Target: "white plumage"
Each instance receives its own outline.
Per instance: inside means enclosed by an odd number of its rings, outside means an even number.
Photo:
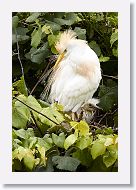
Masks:
[[[64,111],[69,111],[76,112],[79,108],[85,104],[89,103],[95,105],[98,103],[97,99],[92,98],[99,85],[101,78],[101,72],[99,60],[96,54],[88,45],[86,41],[78,39],[76,39],[76,33],[71,30],[69,30],[62,33],[60,39],[56,44],[56,48],[60,55],[54,67],[54,72],[52,79],[50,83],[51,87],[49,98],[52,103],[56,101],[64,106]]]

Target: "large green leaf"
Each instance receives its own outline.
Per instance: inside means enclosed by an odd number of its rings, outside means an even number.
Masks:
[[[91,154],[93,159],[95,159],[99,156],[104,154],[106,150],[106,147],[102,141],[96,140],[95,142],[94,140],[91,150]]]
[[[42,109],[41,106],[35,98],[31,95],[29,95],[26,102],[27,105],[39,112],[41,112]],[[32,111],[34,116],[37,118],[39,115],[40,114],[36,112],[31,109],[31,111]]]
[[[57,168],[61,170],[72,171],[76,171],[77,168],[80,163],[80,161],[78,159],[70,157],[64,156],[54,156],[52,159],[52,160],[54,164],[54,166],[55,164]]]
[[[65,137],[64,133],[60,133],[58,137],[56,134],[52,133],[52,137],[54,144],[61,148],[64,148],[64,145]]]
[[[90,166],[93,160],[91,155],[89,149],[85,149],[83,150],[78,150],[72,154],[72,157],[76,158],[80,161],[83,166],[88,166],[86,167]]]
[[[26,19],[27,20],[25,21],[30,23],[35,21],[41,14],[42,13],[36,12],[34,13],[33,13]]]
[[[75,131],[75,133],[70,135],[65,139],[64,143],[64,147],[66,150],[72,145],[76,142],[77,138],[77,134]]]
[[[93,139],[92,138],[94,137],[90,136],[81,136],[83,137],[79,137],[76,144],[77,147],[82,150],[86,148],[91,145]]]
[[[28,135],[26,130],[22,129],[18,129],[20,130],[14,130],[15,134],[22,139],[28,139]]]
[[[103,156],[103,161],[107,168],[108,167],[109,167],[113,165],[117,159],[118,157],[117,145],[115,144],[116,145],[112,145],[107,148],[107,150]]]
[[[99,46],[96,41],[91,41],[89,44],[90,47],[93,51],[94,49],[95,54],[96,53],[98,57],[101,55],[101,50]]]
[[[23,44],[24,43],[28,41],[30,37],[28,37],[30,36],[25,34],[29,32],[28,28],[18,27],[16,29],[16,34],[14,30],[12,36],[12,41],[13,45],[15,43],[17,43],[17,39],[19,43]]]
[[[30,116],[30,112],[29,108],[20,102],[19,101],[15,101],[14,105],[13,103],[12,114],[12,123],[13,127],[18,128],[18,129],[21,128],[25,128],[27,123],[30,118],[31,114]],[[18,98],[19,99],[24,102],[26,101],[26,97],[23,95],[19,95]]]
[[[35,159],[31,150],[29,148],[28,150],[27,148],[26,153],[23,159],[24,163],[24,165],[25,165],[27,169],[31,171],[33,168],[35,164]]]
[[[85,136],[89,135],[89,126],[86,122],[81,120],[77,126],[77,128],[79,131],[79,135],[81,136]]]
[[[40,44],[42,35],[42,30],[40,26],[39,26],[38,30],[35,28],[31,36],[32,37],[31,42],[31,46],[35,48],[38,48],[36,47]]]
[[[118,90],[117,86],[110,87],[104,86],[106,85],[101,85],[100,88],[99,93],[100,101],[99,105],[102,109],[103,108],[104,111],[107,111],[113,108],[115,104],[116,105],[117,105],[118,97]]]
[[[19,81],[18,79],[17,81],[13,83],[13,87],[19,92],[22,94],[25,94],[23,95],[28,96],[27,88],[25,83],[24,76],[21,76]]]

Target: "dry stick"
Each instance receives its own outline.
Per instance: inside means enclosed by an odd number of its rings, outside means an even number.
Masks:
[[[18,98],[14,97],[12,98],[15,99],[23,104],[32,110],[43,116],[55,124],[58,125],[58,123],[57,123],[51,119],[47,116],[43,114],[31,107],[20,100]]]
[[[109,78],[115,79],[118,80],[118,77],[106,75],[103,74],[102,76]]]
[[[100,124],[102,120],[106,117],[107,113],[108,112],[106,112],[103,117],[102,117],[98,123],[98,126]]]
[[[41,82],[45,75],[45,73],[46,73],[49,66],[49,62],[48,64],[44,71],[42,75],[37,82],[33,88],[30,93],[31,96],[32,94],[36,88],[39,83]]]
[[[17,31],[15,29],[16,36],[17,46],[17,50],[18,54],[17,52],[19,62],[21,67],[21,72],[24,77],[24,71],[23,66],[21,61],[20,54],[19,45],[17,37]]]

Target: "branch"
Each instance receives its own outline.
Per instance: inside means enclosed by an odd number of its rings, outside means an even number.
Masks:
[[[21,67],[21,72],[24,77],[24,71],[23,66],[21,61],[20,54],[19,45],[17,35],[17,31],[15,30],[16,37],[17,45],[17,50],[18,54],[17,52],[19,62]]]
[[[105,74],[101,75],[108,78],[110,78],[118,80],[118,77],[114,76],[104,75]]]
[[[32,110],[43,116],[55,124],[58,125],[58,123],[54,121],[47,116],[41,113],[28,105],[22,101],[15,97],[12,98],[15,99],[23,104]]]

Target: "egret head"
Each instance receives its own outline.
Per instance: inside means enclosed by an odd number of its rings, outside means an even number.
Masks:
[[[71,42],[71,41],[75,41],[77,36],[75,32],[71,30],[66,30],[68,31],[63,32],[60,37],[59,41],[57,42],[55,47],[59,54],[61,54],[65,52],[67,50],[68,46]]]
[[[84,40],[78,39],[76,38],[77,36],[75,32],[71,30],[66,30],[68,31],[63,32],[60,37],[59,41],[57,42],[55,47],[59,54],[58,58],[54,67],[56,69],[58,68],[59,64],[62,60],[65,57],[69,55],[70,55],[70,54],[73,50],[74,49],[78,47],[78,52],[80,52],[79,50],[79,46],[80,48],[84,48],[84,44],[88,43]]]

